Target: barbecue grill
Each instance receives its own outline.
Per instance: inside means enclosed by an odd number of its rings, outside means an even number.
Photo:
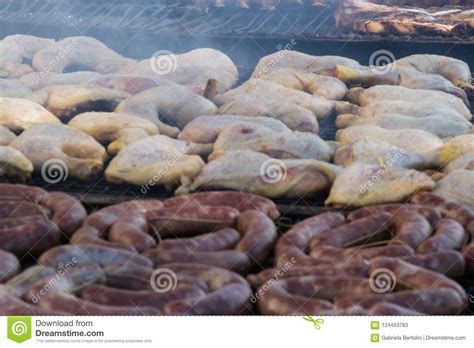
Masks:
[[[231,57],[239,69],[241,82],[247,80],[260,58],[275,51],[287,49],[314,55],[339,55],[355,59],[364,64],[368,64],[370,56],[380,49],[391,51],[396,58],[418,53],[431,53],[451,56],[465,61],[474,69],[472,51],[474,47],[474,36],[454,37],[428,36],[385,36],[343,32],[336,28],[334,14],[335,1],[309,3],[300,1],[283,1],[277,6],[264,6],[259,2],[250,2],[249,8],[239,8],[227,1],[218,7],[209,3],[162,0],[141,0],[137,1],[115,0],[106,1],[88,0],[83,1],[61,0],[0,0],[0,37],[15,34],[28,34],[59,39],[70,36],[82,35],[95,37],[122,55],[142,59],[152,56],[158,50],[167,50],[177,54],[201,47],[211,47],[222,51]],[[82,198],[92,204],[108,204],[141,195],[140,188],[126,185],[110,185],[104,180],[88,184],[69,179],[58,184],[50,185],[37,178],[31,183],[48,189],[68,192],[78,195],[88,191],[87,196]],[[320,136],[328,141],[335,138],[334,114],[320,121]],[[153,187],[147,195],[162,197],[170,195],[161,187]],[[312,205],[322,205],[322,201],[311,201]],[[292,202],[284,201],[283,206],[293,206]],[[300,208],[309,214],[313,212]]]

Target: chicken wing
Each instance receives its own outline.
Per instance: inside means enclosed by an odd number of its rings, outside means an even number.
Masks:
[[[312,197],[325,192],[330,188],[333,181],[339,171],[339,167],[328,163],[315,160],[303,160],[297,159],[277,160],[261,153],[248,150],[227,152],[217,159],[205,165],[198,175],[187,184],[182,185],[175,193],[180,194],[186,193],[202,189],[226,189],[250,192],[271,198],[293,198]]]
[[[69,127],[79,130],[91,136],[100,143],[110,143],[107,148],[108,153],[112,155],[115,154],[125,146],[149,136],[158,134],[158,129],[153,123],[145,119],[128,115],[115,113],[89,112],[75,116],[68,124]]]
[[[190,154],[191,150],[188,143],[161,135],[155,135],[143,139],[137,142],[130,144],[123,148],[111,162],[105,172],[107,180],[114,183],[129,183],[137,185],[150,186],[162,184],[169,188],[175,187],[182,183],[186,183],[199,172],[204,165],[204,162],[200,156]]]
[[[62,124],[42,124],[30,127],[26,130],[11,143],[10,146],[22,152],[33,164],[35,170],[43,173],[49,171],[48,166],[53,165],[61,167],[62,174],[65,174],[83,180],[94,178],[103,170],[103,163],[106,157],[106,151],[96,140],[87,134]]]
[[[336,178],[332,187],[328,198],[325,203],[327,205],[342,207],[358,207],[370,205],[399,202],[403,201],[420,190],[432,190],[435,186],[435,182],[429,178],[426,174],[415,170],[396,167],[391,167],[387,165],[382,166],[378,165],[354,164],[344,169]]]

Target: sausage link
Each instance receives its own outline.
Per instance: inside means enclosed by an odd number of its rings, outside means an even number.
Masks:
[[[160,249],[165,250],[186,250],[187,252],[206,251],[216,251],[233,249],[240,240],[241,235],[238,231],[232,228],[224,228],[212,233],[205,234],[192,238],[168,239],[160,242]]]
[[[425,219],[422,215],[415,212],[407,212],[399,213],[393,215],[390,222],[394,230],[394,236],[390,243],[401,243],[407,245],[415,250],[431,233],[431,226],[427,219]]]
[[[36,256],[56,245],[60,244],[61,238],[61,233],[58,227],[55,223],[40,216],[33,216],[25,218],[4,219],[8,221],[2,223],[4,227],[0,231],[0,244],[3,249],[12,253],[21,258],[28,254]]]
[[[448,250],[460,250],[466,243],[468,239],[468,236],[461,224],[455,220],[447,218],[444,218],[438,222],[435,228],[434,235],[426,240],[417,247],[417,253],[423,254]]]
[[[383,212],[391,213],[389,214],[393,215],[405,212],[415,212],[425,217],[430,223],[432,225],[436,224],[439,219],[441,218],[441,214],[436,210],[427,206],[421,206],[406,204],[392,203],[387,204],[382,204],[374,206],[371,206],[360,208],[349,213],[347,217],[347,221],[353,221],[357,219],[364,218],[369,216],[373,216]]]
[[[447,276],[451,278],[457,278],[464,275],[466,267],[466,263],[462,254],[456,251],[449,250],[424,254],[417,254],[403,258],[403,260],[410,263]]]
[[[410,309],[401,306],[393,303],[387,302],[380,302],[371,307],[368,314],[374,316],[416,316],[423,315],[423,313]]]
[[[328,262],[332,262],[340,260],[351,260],[355,258],[360,258],[368,260],[381,256],[403,257],[411,255],[415,252],[412,249],[405,245],[401,244],[391,244],[385,246],[366,248],[357,247],[347,248],[341,248],[329,246],[320,246],[310,251],[311,257]]]
[[[67,194],[60,192],[54,192],[48,194],[40,200],[40,203],[47,207],[53,212],[52,221],[55,222],[60,229],[65,235],[69,239],[76,230],[80,227],[87,216],[86,210],[78,200]]]
[[[5,251],[0,250],[0,283],[3,283],[15,276],[20,272],[20,264],[18,259],[15,255]]]
[[[295,225],[278,240],[275,250],[275,266],[280,266],[290,261],[291,258],[295,258],[297,263],[300,264],[303,262],[312,262],[313,258],[310,257],[305,253],[311,240],[330,228],[334,228],[343,224],[345,220],[343,215],[338,213],[328,212],[303,220]]]
[[[155,247],[157,244],[154,238],[149,235],[149,226],[145,214],[138,214],[128,213],[130,214],[125,214],[117,218],[110,228],[109,235],[109,242],[130,246],[132,246],[134,250],[140,251]]]
[[[12,316],[16,315],[21,316],[27,315],[31,316],[35,315],[65,315],[66,313],[50,310],[43,309],[32,305],[27,303],[20,299],[10,294],[5,293],[0,290],[0,316]]]
[[[36,203],[40,202],[42,198],[46,196],[48,192],[42,189],[37,187],[17,184],[0,183],[0,200],[4,200],[11,201],[15,200],[18,201],[24,201]]]
[[[26,201],[0,201],[0,219],[9,218],[17,218],[22,217],[33,216],[38,215],[47,218],[51,218],[51,211],[47,208],[37,203]]]
[[[34,284],[40,280],[44,278],[48,277],[55,273],[55,270],[51,268],[38,265],[28,268],[8,281],[7,283],[2,286],[2,291],[7,293],[15,297],[19,298],[23,298]]]
[[[380,303],[389,302],[405,308],[429,315],[447,315],[458,314],[463,311],[466,303],[459,295],[456,291],[448,288],[431,288],[433,289],[413,290],[408,290],[383,294],[361,295],[350,295],[346,297],[342,297],[334,302],[335,309],[343,309],[351,306],[356,303],[366,309],[369,309]]]
[[[105,265],[114,263],[119,264],[134,264],[147,267],[152,267],[151,261],[141,255],[121,249],[115,249],[97,245],[64,245],[62,246],[54,247],[41,255],[38,261],[39,264],[49,267],[58,268],[58,265],[63,265],[73,260],[77,264],[90,264]]]
[[[244,192],[222,191],[224,192],[215,191],[211,192],[202,192],[170,198],[164,201],[165,207],[180,206],[182,207],[190,203],[211,206],[228,206],[243,212],[247,210],[258,210],[269,216],[275,221],[280,215],[275,203],[269,199],[253,194]]]

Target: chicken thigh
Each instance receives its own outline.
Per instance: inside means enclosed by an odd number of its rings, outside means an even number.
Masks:
[[[34,102],[28,100],[17,98],[0,98],[0,125],[4,126],[12,130],[23,130],[33,125],[37,124],[60,123],[59,119],[57,117],[40,105]]]

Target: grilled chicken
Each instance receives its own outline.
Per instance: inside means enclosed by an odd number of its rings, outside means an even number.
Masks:
[[[196,118],[185,126],[177,138],[184,141],[202,144],[213,144],[222,130],[229,126],[234,124],[251,123],[271,130],[277,132],[291,132],[289,128],[279,121],[268,117],[260,117],[229,115],[204,115]]]
[[[69,127],[79,130],[91,136],[100,143],[110,143],[107,148],[109,154],[115,154],[125,146],[149,136],[158,134],[158,129],[153,123],[145,119],[128,115],[115,113],[93,112],[89,112],[75,116],[68,124]]]
[[[337,65],[346,66],[359,69],[360,65],[357,61],[348,58],[337,56],[314,56],[291,50],[283,50],[266,56],[260,59],[251,77],[256,79],[283,68],[290,68],[315,73],[324,73],[332,69]]]
[[[6,97],[13,98],[22,98],[32,93],[32,91],[24,84],[17,80],[0,79],[0,98]]]
[[[240,150],[226,153],[217,159],[206,164],[199,174],[192,179],[190,184],[184,184],[175,193],[181,194],[203,189],[227,189],[251,192],[271,198],[298,198],[315,196],[328,190],[339,171],[339,167],[328,163],[315,160],[305,160],[297,159],[277,160],[261,153],[248,150]]]
[[[413,102],[409,102],[402,100],[382,100],[380,101],[371,101],[371,103],[363,107],[353,106],[348,107],[342,112],[347,112],[354,113],[362,117],[371,117],[394,113],[401,114],[413,117],[425,117],[440,114],[445,116],[445,118],[452,117],[456,118],[460,117],[467,118],[467,114],[464,115],[451,106],[447,105],[443,102],[431,101],[424,101],[422,100]]]
[[[317,96],[332,100],[340,100],[344,98],[347,92],[347,87],[343,82],[336,78],[328,76],[324,76],[302,70],[298,70],[289,68],[283,68],[259,77],[259,79],[273,82],[288,88],[305,92]]]
[[[237,82],[238,76],[238,72],[237,68],[230,58],[220,51],[208,48],[200,48],[179,55],[171,54],[156,56],[128,66],[121,70],[121,73],[128,74],[134,74],[164,79],[181,85],[185,85],[190,87],[198,93],[203,91],[209,79],[213,79],[217,81],[217,91],[221,93],[231,88]]]
[[[334,157],[334,163],[338,165],[347,166],[351,165],[355,163],[361,164],[382,165],[414,169],[424,169],[429,165],[428,156],[424,156],[418,153],[409,152],[401,148],[392,145],[384,141],[368,139],[361,139],[351,144],[340,146],[336,151]]]
[[[469,107],[469,102],[467,94],[464,90],[456,86],[448,80],[441,75],[431,74],[420,74],[420,75],[406,79],[402,79],[400,86],[412,89],[431,90],[439,91],[454,95],[459,98]]]
[[[120,102],[126,99],[130,94],[120,91],[98,87],[89,87],[65,85],[63,86],[50,86],[36,92],[31,99],[45,106],[51,112],[63,120],[69,120],[76,115],[84,112],[93,111],[100,111],[109,112],[114,110]]]
[[[132,95],[139,93],[151,88],[157,87],[167,82],[162,79],[147,77],[146,76],[134,75],[112,74],[107,75],[101,75],[95,78],[90,80],[83,83],[84,86],[95,87],[100,87],[118,90],[126,92]]]
[[[187,124],[200,115],[207,115],[214,114],[218,108],[212,102],[201,96],[191,91],[186,87],[171,83],[166,83],[161,86],[146,90],[130,97],[119,104],[114,112],[125,113],[144,118],[151,121],[156,124],[161,134],[172,136],[177,136],[180,129],[184,128]],[[161,121],[162,118],[176,126],[171,126]]]
[[[100,73],[114,73],[135,62],[134,60],[123,57],[115,52],[99,41],[91,37],[80,36],[76,37],[69,37],[47,46],[38,51],[34,56],[32,63],[36,71],[48,71],[60,73],[64,72],[70,67],[86,67],[90,70]],[[59,57],[64,57],[61,59],[56,59]]]
[[[460,169],[451,172],[443,178],[437,182],[436,188],[432,192],[449,200],[469,205],[470,206],[474,206],[474,171],[470,170]]]
[[[33,164],[35,171],[41,171],[43,178],[49,175],[48,172],[54,170],[59,171],[61,175],[74,177],[82,180],[94,178],[103,170],[103,163],[106,157],[106,151],[96,140],[87,134],[62,124],[43,124],[33,126],[27,129],[10,144],[10,146],[22,152]]]
[[[15,181],[24,182],[29,179],[33,170],[33,166],[31,162],[19,151],[11,147],[7,146],[0,146],[0,178],[4,177],[15,180]]]
[[[461,156],[470,153],[474,153],[474,134],[470,133],[452,138],[446,141],[443,145],[436,149],[431,153],[432,160],[437,166],[441,168],[445,166]]]
[[[58,123],[60,122],[58,118],[39,104],[33,102],[28,100],[16,98],[0,98],[0,125],[4,126],[12,130],[23,130],[33,125],[37,124]]]
[[[355,164],[344,169],[336,178],[332,187],[328,198],[324,204],[328,205],[342,207],[350,206],[353,207],[397,202],[401,202],[417,192],[421,190],[432,190],[435,186],[435,182],[429,178],[426,174],[415,170],[396,167],[391,167],[387,165],[377,165]]]
[[[285,87],[273,82],[256,79],[254,80],[250,80],[236,88],[216,96],[215,101],[219,106],[228,103],[238,96],[245,94],[261,97],[273,98],[276,101],[280,100],[288,103],[295,104],[308,109],[317,117],[322,118],[330,114],[335,107],[335,102],[303,92]]]
[[[474,169],[474,153],[467,153],[463,155],[450,162],[443,168],[443,172],[446,173],[450,173],[456,170],[469,170],[473,171]]]
[[[336,134],[336,140],[340,142],[343,145],[348,145],[361,140],[366,139],[382,141],[402,149],[408,152],[418,153],[419,154],[428,153],[440,147],[443,143],[441,139],[437,136],[422,130],[414,129],[391,130],[369,125],[370,126],[352,126],[342,130],[338,130]]]
[[[161,135],[155,135],[140,140],[124,147],[110,163],[105,172],[107,180],[114,183],[128,183],[137,185],[152,186],[162,184],[169,188],[175,187],[182,183],[186,183],[199,172],[204,165],[204,162],[200,156],[189,154],[193,151],[186,142],[174,139]]]
[[[7,128],[3,126],[0,126],[0,146],[5,146],[10,144],[16,137],[16,135]]]
[[[353,88],[349,91],[348,96],[349,100],[361,106],[369,105],[374,102],[385,101],[401,101],[413,103],[421,101],[430,102],[443,103],[450,106],[467,119],[470,120],[472,117],[471,113],[462,100],[454,96],[440,91],[424,90],[415,90],[399,86],[389,86],[381,85],[368,88],[369,89]]]
[[[348,114],[342,114],[337,117],[335,125],[339,128],[343,128],[356,125],[361,126],[369,125],[376,126],[387,129],[397,130],[404,129],[420,129],[436,135],[443,138],[447,137],[451,137],[468,133],[472,124],[462,116],[456,117],[447,117],[442,114],[435,114],[426,117],[420,118],[399,114],[383,114],[379,116],[368,117],[364,117]]]
[[[77,85],[82,84],[95,79],[101,76],[100,74],[95,72],[89,71],[82,71],[67,73],[60,73],[40,71],[41,72],[33,72],[25,75],[20,78],[19,81],[27,85],[30,89],[35,90],[39,90],[46,87],[50,86],[67,85]]]
[[[33,71],[32,67],[28,64],[24,64],[24,60],[31,60],[36,53],[38,51],[53,44],[55,40],[42,38],[26,35],[12,35],[6,37],[0,41],[0,55],[1,59],[0,64],[0,78],[17,78]]]
[[[289,128],[297,131],[318,133],[319,129],[318,121],[313,113],[308,109],[300,106],[294,103],[289,103],[286,101],[276,100],[269,97],[263,97],[258,95],[242,94],[234,97],[231,101],[220,106],[218,110],[219,114],[241,115],[248,116],[264,116],[273,118],[281,121]]]
[[[403,71],[402,74],[406,75],[410,75],[410,71],[414,71],[425,74],[436,74],[442,76],[454,84],[455,86],[463,88],[472,88],[471,81],[471,72],[468,64],[461,60],[450,57],[440,55],[424,54],[413,55],[399,59],[392,63],[395,68]]]
[[[214,144],[214,149],[208,160],[213,160],[229,151],[238,150],[251,150],[263,153],[274,158],[287,159],[312,159],[324,161],[328,161],[332,158],[333,152],[329,145],[317,135],[309,133],[297,132],[276,132],[270,129],[254,123],[242,123],[229,126],[222,130]]]

